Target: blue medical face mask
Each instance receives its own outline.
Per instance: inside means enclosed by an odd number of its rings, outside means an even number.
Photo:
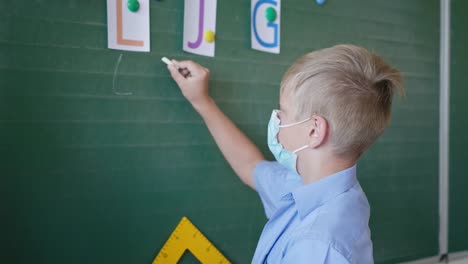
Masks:
[[[297,155],[296,153],[309,147],[306,145],[291,152],[287,150],[279,143],[278,138],[279,129],[284,128],[291,127],[296,125],[301,124],[311,119],[310,117],[304,120],[292,124],[284,125],[280,125],[280,121],[278,117],[278,110],[273,110],[268,126],[268,145],[270,150],[273,154],[278,162],[284,166],[292,170],[297,173]]]

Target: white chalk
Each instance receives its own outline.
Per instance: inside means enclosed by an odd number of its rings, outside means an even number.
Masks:
[[[162,59],[161,60],[168,65],[170,65],[174,63],[166,57],[162,57]]]
[[[190,71],[186,68],[181,68],[176,64],[175,64],[170,60],[166,57],[162,57],[162,59],[161,60],[168,65],[175,65],[175,66],[180,73],[186,78],[191,76],[191,75]]]

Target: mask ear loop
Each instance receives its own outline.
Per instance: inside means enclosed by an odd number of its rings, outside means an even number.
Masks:
[[[306,119],[305,120],[290,124],[286,125],[279,125],[280,128],[285,128],[293,126],[304,123],[310,120],[312,118],[310,117]]]
[[[305,149],[309,147],[309,145],[305,145],[305,146],[299,148],[293,151],[293,153],[296,153]]]
[[[281,126],[278,126],[284,128],[286,127],[290,127],[296,125],[301,124],[308,121],[312,119],[312,117],[310,117],[306,119],[295,123]],[[292,153],[296,153],[305,149],[309,147],[309,145],[304,145],[304,146],[297,149],[292,152]]]

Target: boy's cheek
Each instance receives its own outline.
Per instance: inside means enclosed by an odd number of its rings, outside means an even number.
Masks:
[[[284,142],[282,135],[283,135],[282,130],[283,129],[280,129],[277,135],[277,139],[279,143],[283,145],[284,148],[284,146],[283,142]]]
[[[279,133],[278,134],[278,140],[279,142],[283,147],[284,148],[288,150],[290,149],[290,135],[287,133],[291,131],[285,132],[287,131],[281,131],[285,129],[280,129]]]
[[[281,145],[286,149],[290,151],[292,151],[296,149],[305,145],[307,140],[304,136],[306,132],[306,131],[302,130],[298,127],[288,127],[290,128],[286,128],[280,129],[280,132],[278,134],[278,140]]]

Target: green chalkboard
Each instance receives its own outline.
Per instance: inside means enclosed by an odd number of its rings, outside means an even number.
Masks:
[[[439,0],[362,0],[358,1],[330,0],[320,7],[311,0],[282,1],[281,54],[276,55],[250,50],[250,0],[218,1],[216,57],[208,58],[182,52],[183,0],[151,1],[151,53],[126,52],[107,49],[106,1],[78,0],[0,1],[0,190],[2,209],[1,263],[150,263],[182,217],[187,216],[233,263],[249,263],[266,220],[257,194],[241,183],[225,161],[199,116],[190,108],[159,58],[193,59],[212,70],[211,93],[222,109],[271,159],[266,144],[266,127],[271,111],[278,102],[279,83],[284,72],[293,61],[304,53],[341,43],[353,43],[371,49],[402,70],[407,88],[407,100],[396,100],[391,126],[359,163],[358,176],[371,204],[371,226],[375,260],[379,263],[390,263],[436,255],[438,251],[438,186]],[[115,94],[113,84],[118,92],[132,92],[128,97]],[[196,262],[188,253],[182,263]],[[121,54],[122,58],[116,76],[113,71]],[[454,242],[455,249],[462,244]]]
[[[451,5],[451,44],[450,109],[450,148],[449,197],[449,252],[468,251],[468,230],[466,226],[468,222],[468,212],[467,208],[468,198],[467,194],[468,182],[467,174],[468,168],[465,158],[465,153],[468,147],[468,141],[466,136],[468,133],[468,107],[466,103],[466,98],[468,98],[468,88],[465,77],[468,66],[468,53],[466,49],[468,42],[468,35],[465,27],[468,22],[465,12],[468,7],[468,2],[461,0],[452,0]]]

